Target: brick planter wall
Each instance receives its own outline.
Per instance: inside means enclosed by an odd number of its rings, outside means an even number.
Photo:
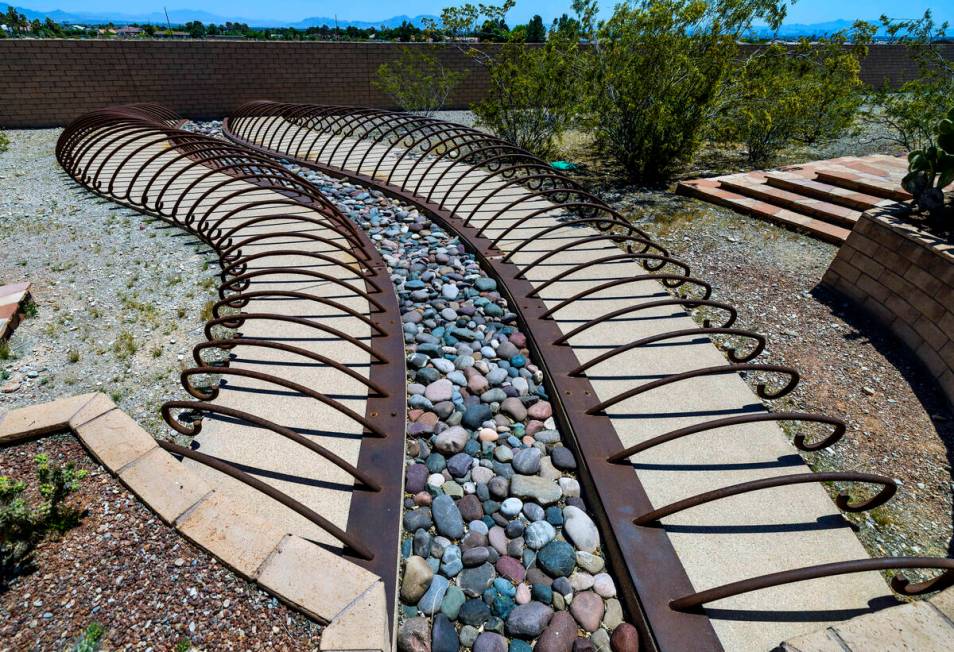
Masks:
[[[954,245],[917,229],[898,218],[896,208],[864,213],[824,276],[822,284],[846,296],[899,338],[915,353],[937,380],[949,401],[954,404],[954,282]]]
[[[390,100],[372,85],[379,64],[395,59],[407,43],[277,42],[193,40],[176,41],[142,40],[0,39],[0,129],[61,126],[83,113],[111,104],[155,101],[191,118],[222,117],[244,102],[255,99],[392,108]],[[455,45],[439,45],[434,47],[445,66],[470,72],[448,100],[448,108],[466,108],[485,97],[490,87],[486,70],[475,63]],[[862,66],[861,76],[868,85],[898,84],[918,74],[904,47],[884,45],[872,47]],[[948,57],[954,59],[954,44],[941,46]],[[744,52],[753,52],[759,46],[744,46]]]

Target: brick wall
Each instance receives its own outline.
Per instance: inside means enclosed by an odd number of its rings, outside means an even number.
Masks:
[[[889,210],[864,214],[854,228],[824,276],[822,284],[844,295],[896,335],[914,352],[938,381],[947,398],[954,404],[954,308],[948,299],[954,295],[954,245],[928,235],[903,222]]]
[[[0,39],[0,127],[15,128],[62,125],[86,111],[117,103],[157,101],[190,118],[222,117],[245,101],[256,99],[388,107],[391,102],[371,85],[378,66],[399,56],[401,44],[380,43],[184,41],[132,40],[128,41]],[[464,108],[485,96],[489,88],[486,73],[455,46],[440,46],[439,53],[447,66],[470,73],[450,99],[448,108]],[[876,46],[863,65],[863,76],[868,83],[897,82],[911,78],[916,72],[903,49],[892,46]],[[947,46],[954,59],[954,45]]]

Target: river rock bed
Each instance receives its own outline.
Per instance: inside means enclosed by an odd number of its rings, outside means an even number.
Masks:
[[[291,165],[287,166],[315,183],[348,216],[368,232],[386,261],[399,295],[407,356],[408,417],[398,644],[401,650],[446,652],[468,647],[478,652],[581,650],[637,650],[637,631],[624,618],[613,578],[606,572],[598,530],[588,514],[575,473],[577,462],[554,423],[542,372],[529,357],[525,337],[492,278],[488,277],[458,240],[414,210],[386,198],[380,193]]]

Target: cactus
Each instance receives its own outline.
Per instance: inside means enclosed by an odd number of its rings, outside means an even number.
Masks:
[[[940,217],[944,212],[945,199],[943,189],[954,180],[954,108],[939,124],[936,131],[935,143],[925,149],[912,151],[908,156],[909,171],[902,181],[902,187],[911,194],[920,211],[928,213],[932,218]]]

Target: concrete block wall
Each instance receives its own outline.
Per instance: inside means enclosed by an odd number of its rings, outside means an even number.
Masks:
[[[15,128],[61,126],[84,112],[112,104],[157,101],[190,118],[222,117],[245,101],[256,99],[392,108],[390,100],[371,85],[379,65],[399,56],[403,43],[380,43],[127,40],[46,40],[0,39],[0,127]],[[490,88],[487,73],[455,45],[434,46],[446,66],[470,72],[449,99],[448,108],[465,108],[486,96]],[[896,83],[912,78],[918,72],[902,47],[877,45],[863,64],[862,76],[869,84]],[[954,45],[949,45],[950,55],[954,59]]]
[[[949,300],[954,294],[954,245],[925,233],[904,222],[890,208],[863,214],[824,276],[822,284],[844,295],[902,340],[918,357],[937,380],[948,400],[954,405],[954,307]]]

